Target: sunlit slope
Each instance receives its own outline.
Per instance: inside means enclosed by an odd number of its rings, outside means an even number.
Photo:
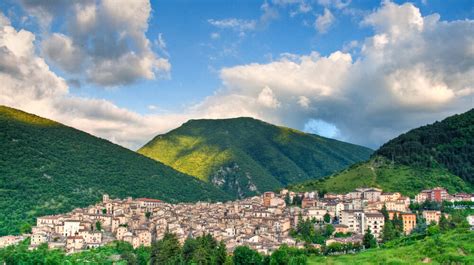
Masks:
[[[409,196],[413,196],[421,190],[438,186],[446,187],[451,192],[458,192],[462,191],[469,192],[473,191],[473,186],[459,177],[440,167],[423,168],[401,165],[392,162],[382,157],[375,157],[369,161],[353,165],[347,169],[333,175],[324,178],[291,185],[288,187],[292,190],[299,191],[317,190],[331,192],[343,193],[351,191],[359,187],[376,187],[381,188],[385,191],[397,191]]]
[[[90,205],[100,199],[102,193],[108,193],[113,196],[122,197],[130,196],[151,197],[173,202],[182,201],[213,200],[229,199],[228,195],[209,184],[192,178],[158,162],[107,141],[53,121],[0,105],[0,235],[18,232],[23,222],[34,222],[34,217],[43,215],[69,211],[76,207]]]
[[[316,181],[309,181],[289,186],[295,190],[323,190],[331,192],[346,192],[358,187],[367,186],[379,187],[389,191],[399,191],[407,195],[413,195],[421,190],[438,186],[446,187],[451,192],[465,191],[469,192],[473,191],[474,181],[474,109],[465,113],[446,118],[442,121],[414,129],[391,140],[375,152],[371,160],[363,163],[356,164],[345,170]]]
[[[177,170],[215,184],[228,193],[239,196],[245,196],[281,187],[294,182],[321,177],[342,169],[354,163],[367,159],[373,151],[367,148],[314,135],[283,127],[273,125],[251,118],[236,118],[217,120],[191,120],[180,127],[166,134],[157,136],[138,151],[138,152],[172,167]]]

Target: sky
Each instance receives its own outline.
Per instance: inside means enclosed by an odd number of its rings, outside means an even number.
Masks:
[[[474,4],[469,0],[446,1],[442,0],[403,1],[307,0],[228,1],[212,0],[187,1],[155,0],[82,0],[73,2],[66,0],[5,0],[0,2],[0,103],[55,120],[134,150],[140,147],[156,135],[173,129],[190,119],[250,116],[272,123],[374,148],[403,132],[474,108]]]

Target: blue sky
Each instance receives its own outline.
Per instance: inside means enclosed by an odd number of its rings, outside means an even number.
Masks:
[[[16,85],[4,91],[1,103],[52,118],[131,148],[137,148],[156,133],[163,133],[190,118],[224,118],[244,115],[356,143],[374,147],[408,129],[472,108],[473,79],[469,77],[473,70],[472,53],[468,50],[473,41],[465,36],[473,33],[473,1],[398,1],[302,0],[248,1],[137,1],[125,3],[83,0],[73,5],[66,1],[5,1],[0,3],[1,12],[15,32],[27,31],[34,36],[32,57],[44,60],[48,67],[43,74],[56,79],[57,89],[47,97],[31,97],[31,91],[44,91],[40,84],[19,84],[20,76],[10,76]],[[447,66],[456,58],[467,58],[466,64],[456,64],[457,81],[449,77],[453,68],[431,67],[435,56],[442,58],[436,62]],[[413,53],[404,60],[386,55],[406,46]],[[451,42],[429,45],[438,36],[452,38]],[[382,39],[385,46],[382,60],[376,44]],[[26,91],[20,96],[7,94],[19,87]],[[374,75],[384,75],[380,79],[364,82]],[[427,87],[412,89],[407,87],[414,83]],[[416,51],[416,43],[423,43],[422,51]],[[429,24],[435,13],[439,15],[434,24]],[[412,31],[421,18],[423,26]],[[146,129],[140,131],[127,129],[134,126]],[[454,48],[458,45],[467,49],[456,52]],[[398,82],[397,74],[409,79]],[[94,20],[85,15],[88,9]],[[51,81],[45,81],[46,87],[51,85]],[[373,92],[375,104],[369,96]],[[101,40],[106,34],[109,39]],[[412,63],[416,69],[408,67]]]

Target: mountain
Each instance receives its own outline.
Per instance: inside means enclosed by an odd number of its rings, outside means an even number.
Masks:
[[[101,198],[101,193],[107,193],[112,196],[123,197],[129,196],[158,198],[170,202],[206,200],[224,200],[229,199],[228,195],[209,184],[192,178],[158,162],[107,141],[53,121],[0,105],[0,235],[16,233],[24,222],[32,223],[37,216],[69,211],[76,207],[84,207],[94,203]]]
[[[462,114],[452,116],[441,121],[412,130],[393,139],[383,145],[376,151],[375,155],[383,156],[393,160],[398,163],[404,165],[430,168],[438,166],[445,168],[450,172],[462,178],[469,183],[474,184],[474,108]]]
[[[413,195],[424,189],[439,186],[444,186],[451,192],[465,191],[470,192],[474,191],[474,108],[465,113],[449,117],[442,121],[414,129],[389,141],[377,150],[369,161],[356,164],[347,169],[317,181],[309,181],[298,184],[290,185],[289,189],[298,190],[321,190],[333,192],[347,192],[361,186],[370,186],[379,187],[389,191],[400,191],[406,195]]]
[[[178,128],[165,134],[157,136],[138,151],[140,153],[172,167],[177,170],[212,183],[232,195],[239,197],[247,196],[278,188],[294,182],[321,177],[332,173],[360,161],[368,159],[372,151],[371,149],[283,127],[279,127],[253,118],[235,118],[216,120],[190,120]]]

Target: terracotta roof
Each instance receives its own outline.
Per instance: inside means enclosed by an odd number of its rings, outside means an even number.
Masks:
[[[152,202],[163,202],[160,200],[148,198],[139,198],[135,200],[137,200],[137,201]]]

